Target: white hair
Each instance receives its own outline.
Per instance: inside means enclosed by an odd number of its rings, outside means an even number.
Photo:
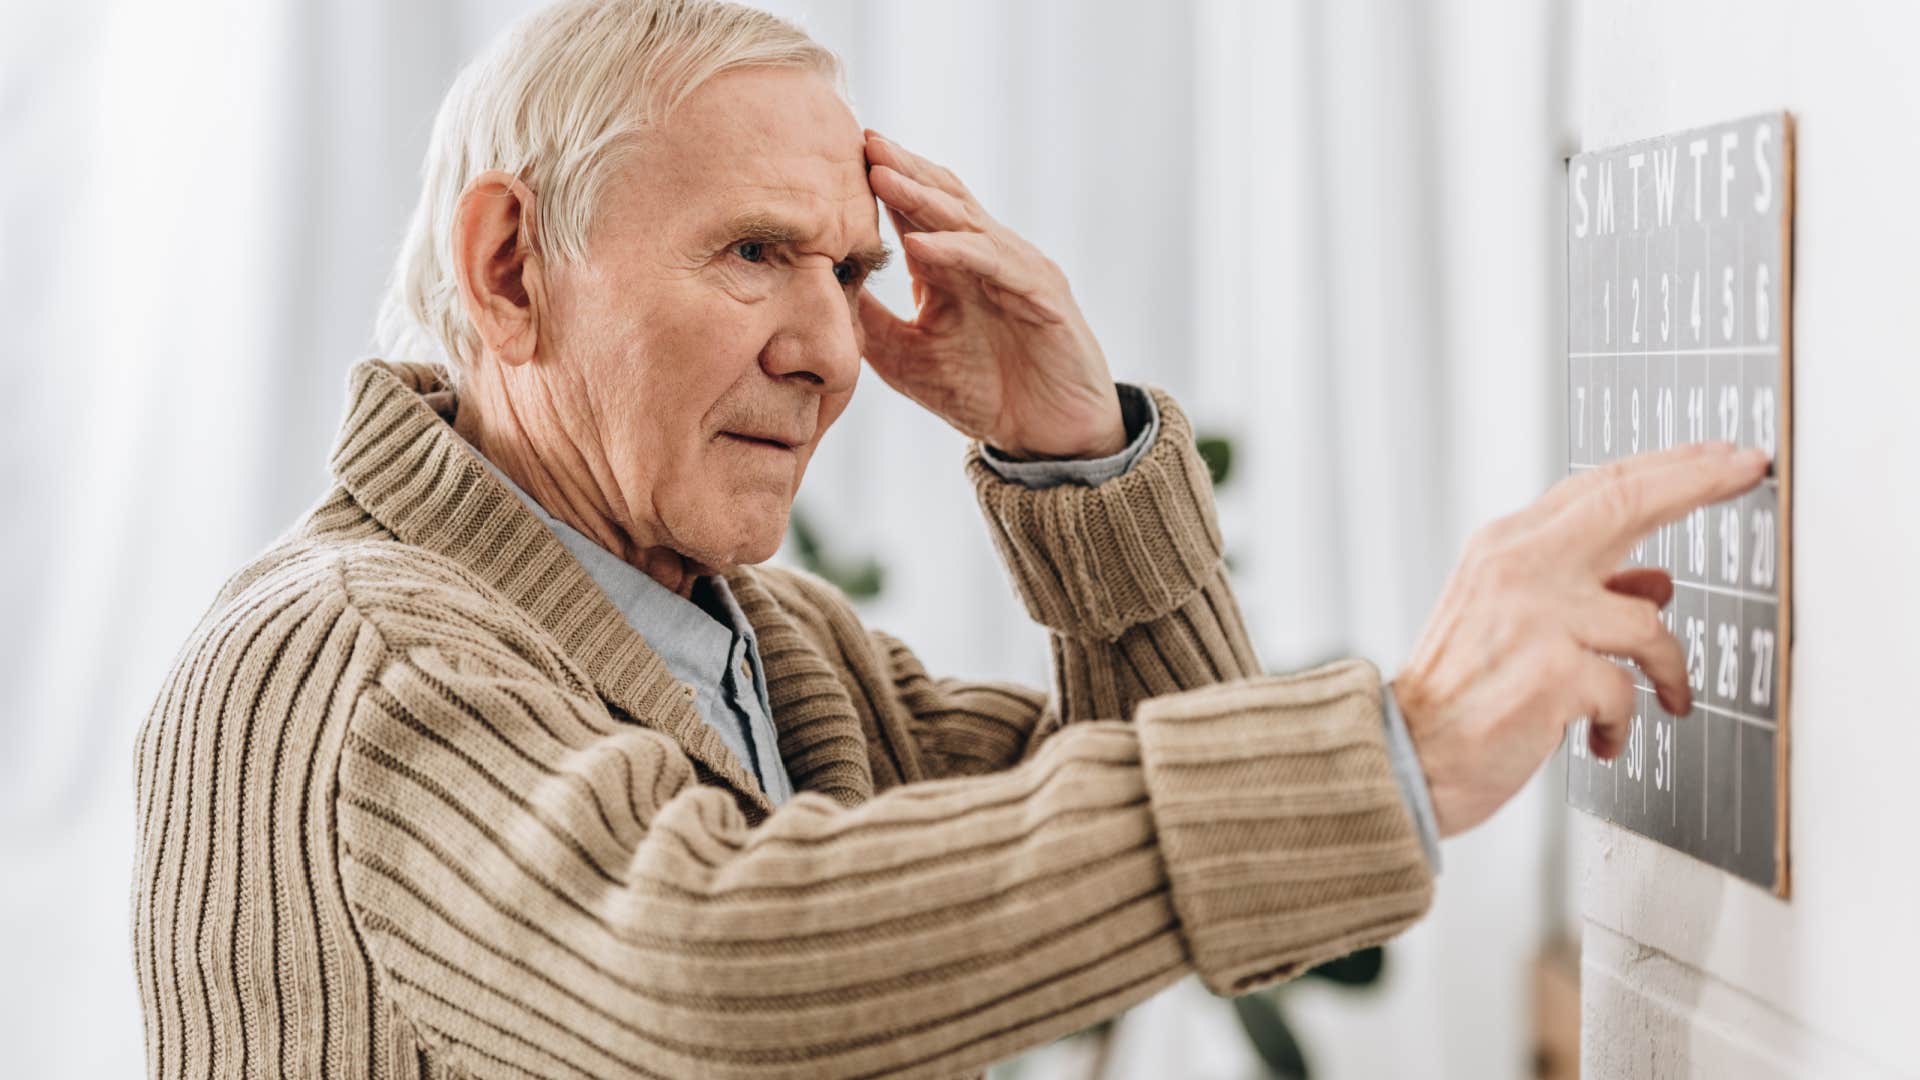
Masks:
[[[820,70],[844,92],[839,59],[796,26],[767,12],[715,0],[561,0],[514,25],[460,73],[440,105],[422,169],[422,190],[392,272],[377,322],[378,343],[387,359],[445,360],[453,378],[478,351],[478,336],[462,305],[452,244],[456,208],[464,188],[479,174],[496,168],[519,177],[535,194],[535,212],[521,225],[534,249],[549,261],[582,261],[602,187],[625,150],[707,80],[725,71],[754,65]]]

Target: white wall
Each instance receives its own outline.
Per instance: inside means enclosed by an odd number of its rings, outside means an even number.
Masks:
[[[1790,838],[1793,895],[1787,902],[1613,826],[1579,816],[1580,900],[1584,922],[1583,1053],[1585,1076],[1920,1076],[1920,1039],[1914,1027],[1920,947],[1920,807],[1911,773],[1920,752],[1920,711],[1911,677],[1920,644],[1912,613],[1920,609],[1920,377],[1911,318],[1920,297],[1920,220],[1913,211],[1920,156],[1914,123],[1920,112],[1920,7],[1866,1],[1791,3],[1786,0],[1622,0],[1587,3],[1580,26],[1580,145],[1588,149],[1783,107],[1798,117],[1798,180],[1794,266],[1794,636],[1791,691]]]

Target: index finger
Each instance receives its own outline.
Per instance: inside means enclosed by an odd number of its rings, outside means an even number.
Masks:
[[[1684,443],[1665,450],[1648,452],[1596,466],[1588,467],[1556,483],[1520,513],[1521,517],[1544,521],[1552,518],[1569,505],[1591,493],[1617,473],[1638,471],[1684,461],[1695,461],[1705,457],[1730,455],[1737,449],[1733,443],[1722,441],[1701,441]]]
[[[1723,501],[1751,489],[1766,475],[1771,460],[1763,450],[1747,449],[1730,454],[1713,454],[1666,460],[1660,454],[1626,468],[1607,470],[1607,475],[1555,516],[1550,527],[1561,534],[1562,542],[1592,551],[1609,569],[1624,556],[1635,540],[1659,526],[1677,520],[1696,507]]]
[[[972,194],[952,171],[913,152],[872,129],[865,129],[867,140],[866,152],[869,165],[885,165],[921,183],[942,191],[964,202],[973,202]]]

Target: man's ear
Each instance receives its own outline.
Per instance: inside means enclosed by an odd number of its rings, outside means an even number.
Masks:
[[[456,275],[464,307],[481,340],[482,349],[509,364],[519,365],[534,360],[539,336],[540,309],[545,301],[539,256],[533,245],[534,193],[517,177],[500,170],[489,170],[474,178],[462,193],[455,214],[452,245]]]

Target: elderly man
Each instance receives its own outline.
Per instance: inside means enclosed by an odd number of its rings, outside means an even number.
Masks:
[[[1721,446],[1676,451],[1575,478],[1475,537],[1412,661],[1389,686],[1362,660],[1289,676],[1262,676],[1225,577],[1208,482],[1182,411],[1164,394],[1115,384],[1058,268],[990,217],[952,173],[859,126],[835,91],[835,60],[793,27],[748,9],[690,0],[568,0],[531,18],[461,76],[439,115],[391,309],[440,345],[448,367],[376,361],[356,367],[328,493],[283,539],[229,582],[180,655],[139,740],[134,944],[154,1076],[797,1076],[965,1073],[1123,1010],[1190,972],[1221,994],[1245,992],[1396,933],[1423,914],[1433,889],[1433,838],[1475,825],[1519,788],[1579,714],[1609,755],[1632,704],[1630,683],[1601,653],[1635,657],[1676,712],[1689,707],[1681,652],[1657,616],[1671,585],[1657,574],[1615,573],[1631,541],[1660,522],[1753,485],[1766,462]],[[886,382],[975,439],[965,466],[1018,593],[1052,637],[1051,689],[934,677],[820,579],[768,567],[811,453],[851,398],[863,356]],[[899,232],[918,310],[903,322],[863,288],[883,261],[876,195]]]

